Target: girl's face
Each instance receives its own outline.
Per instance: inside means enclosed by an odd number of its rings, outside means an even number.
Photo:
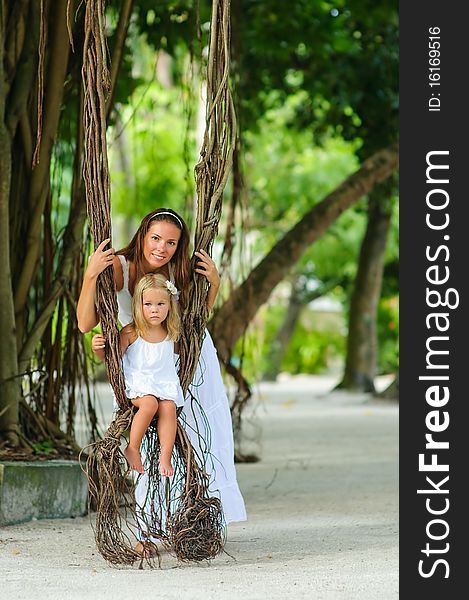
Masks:
[[[144,238],[143,247],[143,255],[146,272],[152,272],[169,263],[176,251],[181,235],[181,230],[174,224],[164,221],[156,221],[150,227]]]
[[[144,290],[142,301],[143,315],[146,322],[149,326],[161,325],[165,320],[168,314],[170,306],[170,301],[166,292],[156,289]]]

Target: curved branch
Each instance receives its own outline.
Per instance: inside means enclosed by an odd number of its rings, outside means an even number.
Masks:
[[[33,88],[37,64],[37,52],[39,36],[39,16],[38,3],[31,3],[31,5],[26,27],[25,39],[20,56],[15,63],[13,71],[6,110],[5,121],[11,136],[13,137],[17,126],[22,114],[27,113],[27,107]]]
[[[119,73],[122,61],[124,47],[133,6],[134,0],[123,0],[120,13],[119,20],[115,36],[115,43],[111,60],[110,81],[110,93],[107,99],[106,106],[107,119],[109,119],[109,115],[112,107],[114,98],[118,74]]]
[[[27,23],[29,9],[33,11],[38,8],[28,0],[17,0],[14,2],[10,2],[8,7],[9,11],[8,15],[3,17],[6,19],[6,25],[4,33],[4,48],[5,82],[8,89],[16,74],[18,63],[22,54],[25,41],[27,44],[30,38]],[[4,11],[7,12],[6,6]]]

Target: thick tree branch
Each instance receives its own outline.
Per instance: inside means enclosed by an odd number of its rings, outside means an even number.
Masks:
[[[111,61],[110,80],[110,93],[108,97],[106,105],[107,119],[109,119],[109,114],[113,104],[115,93],[118,74],[119,73],[122,61],[124,47],[133,6],[134,0],[123,0],[117,28],[115,36],[115,42]]]
[[[39,3],[34,2],[30,4],[30,9],[27,21],[26,36],[20,57],[14,65],[14,70],[15,74],[9,92],[5,121],[13,139],[16,128],[21,117],[27,110],[27,104],[30,99],[36,73],[38,53],[39,27]]]

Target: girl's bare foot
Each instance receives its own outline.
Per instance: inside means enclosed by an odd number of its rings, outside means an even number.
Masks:
[[[157,549],[154,543],[150,542],[138,542],[135,547],[135,551],[139,554],[145,558],[151,558],[157,555]]]
[[[140,473],[144,473],[144,469],[141,461],[141,457],[139,451],[134,448],[127,446],[128,447],[124,450],[124,454],[128,462],[131,469],[135,470]]]
[[[160,460],[160,472],[162,476],[170,477],[174,475],[174,470],[170,461],[164,460],[162,457]]]

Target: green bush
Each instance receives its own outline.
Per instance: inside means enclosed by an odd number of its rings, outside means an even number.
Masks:
[[[380,301],[378,309],[378,374],[384,374],[391,373],[397,371],[399,367],[399,347],[398,343],[399,337],[399,299],[397,295],[389,298],[384,298]]]
[[[307,373],[312,374],[327,371],[333,362],[343,357],[345,350],[345,340],[342,317],[339,313],[320,313],[305,307],[296,326],[281,365],[281,371],[293,374]],[[269,352],[275,342],[276,335],[284,317],[285,308],[280,304],[262,308],[258,315],[242,340],[238,341],[234,351],[233,363],[238,367],[242,356],[243,366],[243,373],[249,381],[258,380],[270,368],[269,357]]]

